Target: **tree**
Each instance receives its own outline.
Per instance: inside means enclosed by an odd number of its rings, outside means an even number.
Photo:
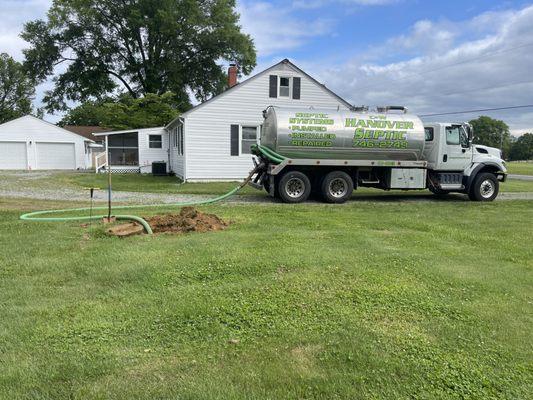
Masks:
[[[100,101],[90,101],[83,103],[69,111],[59,123],[60,126],[69,125],[94,125],[119,130],[163,126],[179,115],[178,104],[176,103],[174,93],[168,92],[162,95],[148,94],[141,98],[134,98],[127,94],[121,95],[116,99],[110,98]]]
[[[501,149],[503,152],[504,156],[508,156],[510,148],[510,133],[508,125],[503,121],[494,119],[487,116],[481,116],[476,119],[470,121],[474,130],[474,143],[480,144]]]
[[[26,59],[24,65],[36,79],[43,80],[54,74],[54,70],[63,70],[54,78],[55,88],[48,92],[44,100],[49,111],[68,109],[66,101],[84,101],[102,98],[122,87],[133,99],[149,93],[162,94],[171,90],[182,104],[181,109],[190,106],[189,95],[191,91],[200,102],[223,90],[226,82],[226,74],[222,64],[224,59],[238,62],[242,73],[249,74],[256,63],[256,53],[251,36],[242,33],[238,24],[239,16],[235,10],[235,0],[54,0],[48,13],[47,20],[38,20],[27,23],[21,35],[30,44],[30,48],[24,51]]]
[[[509,160],[529,160],[533,159],[533,133],[526,133],[519,137],[512,143],[509,155]]]
[[[35,84],[25,75],[21,64],[17,62],[6,53],[0,53],[0,124],[16,118],[32,113],[32,100],[35,93]]]

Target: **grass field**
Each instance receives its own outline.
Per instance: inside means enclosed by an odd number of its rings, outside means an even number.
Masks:
[[[154,177],[148,174],[113,174],[112,179],[113,189],[120,191],[185,194],[223,194],[234,188],[239,183],[233,182],[187,183],[182,183],[175,177]],[[105,174],[57,172],[42,176],[37,173],[4,174],[0,179],[0,184],[2,180],[6,186],[52,189],[68,188],[76,190],[82,190],[87,187],[107,188],[107,178]],[[533,192],[533,181],[523,181],[510,179],[499,187],[502,192]],[[411,196],[423,193],[427,195],[428,191],[416,191],[406,192],[398,190],[387,192],[378,189],[366,188],[359,188],[353,196],[381,195],[404,195]],[[259,191],[247,185],[238,194],[245,195],[266,195],[264,191]]]
[[[533,290],[532,202],[513,201],[485,204],[465,202],[360,202],[337,206],[318,205],[221,205],[202,208],[234,222],[226,232],[119,239],[106,237],[101,227],[83,228],[77,223],[41,223],[17,221],[21,209],[58,207],[66,204],[1,199],[0,211],[0,399],[235,399],[239,398],[374,399],[526,399],[533,390],[532,310]]]
[[[507,163],[508,171],[510,174],[529,175],[533,175],[533,161],[531,162],[511,162]]]

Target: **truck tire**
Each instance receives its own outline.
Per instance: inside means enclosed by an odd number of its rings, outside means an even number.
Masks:
[[[497,178],[494,174],[490,173],[479,173],[474,180],[469,190],[468,197],[473,201],[493,201],[497,197],[499,190],[499,182]]]
[[[282,201],[288,203],[299,203],[307,200],[311,192],[311,184],[309,178],[304,173],[297,171],[289,171],[279,179],[277,187],[277,193]]]
[[[352,178],[347,173],[340,171],[332,171],[326,175],[322,181],[321,188],[321,193],[324,200],[330,203],[343,203],[351,197],[354,187]]]

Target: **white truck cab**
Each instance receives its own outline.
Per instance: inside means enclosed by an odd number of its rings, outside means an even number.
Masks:
[[[505,181],[507,169],[499,149],[472,143],[473,129],[468,123],[440,123],[424,123],[425,135],[425,142],[423,157],[428,162],[428,189],[437,194],[444,194],[450,192],[458,192],[467,193],[472,200],[485,201],[493,200],[497,196],[499,189],[499,181]]]

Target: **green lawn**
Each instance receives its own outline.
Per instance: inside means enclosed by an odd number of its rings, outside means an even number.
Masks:
[[[512,174],[527,175],[533,175],[533,161],[531,162],[509,162],[506,164],[508,169],[508,173]]]
[[[112,185],[114,190],[121,191],[186,194],[225,194],[239,184],[237,182],[182,183],[175,177],[155,177],[149,174],[112,174]],[[83,190],[88,187],[98,187],[103,189],[107,188],[107,175],[103,174],[63,172],[57,172],[41,176],[36,173],[20,173],[15,176],[7,174],[0,176],[0,184],[18,188],[23,187],[51,189],[69,188],[76,190]],[[410,196],[430,193],[427,191],[395,191],[385,192],[381,190],[369,188],[359,188],[353,196],[380,195],[402,195]],[[520,181],[511,179],[501,185],[501,192],[533,192],[533,181]],[[240,190],[240,195],[266,195],[265,191],[260,191],[248,186]]]
[[[356,202],[343,205],[221,205],[202,208],[234,222],[227,231],[179,236],[145,236],[122,239],[105,237],[102,227],[82,228],[78,223],[42,223],[18,221],[19,209],[45,208],[51,204],[5,199],[0,201],[0,399],[235,399],[239,398],[305,399],[526,399],[533,390],[532,348],[533,256],[532,236],[533,202],[513,201],[485,204],[453,201],[431,202]]]

